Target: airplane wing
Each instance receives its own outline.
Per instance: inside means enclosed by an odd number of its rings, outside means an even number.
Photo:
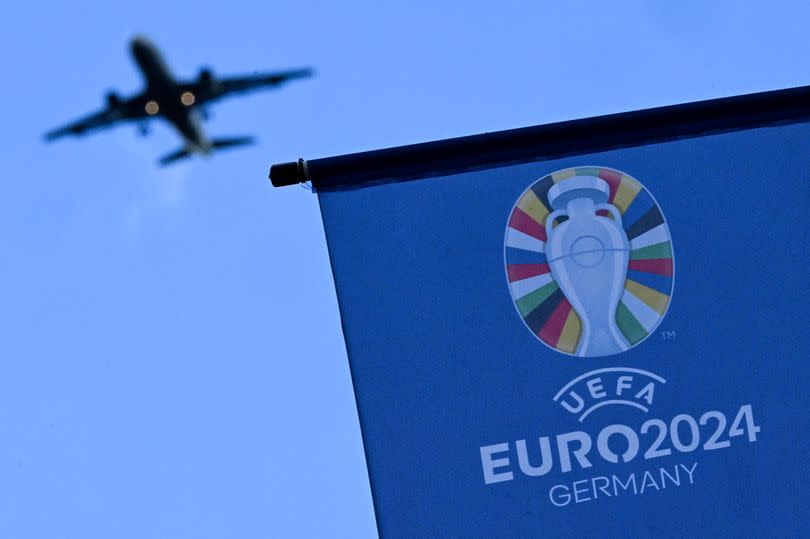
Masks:
[[[71,123],[51,131],[45,134],[46,141],[51,141],[67,135],[82,135],[88,132],[111,126],[123,120],[130,120],[148,117],[146,110],[141,104],[144,99],[140,96],[127,100],[120,100],[111,94],[108,98],[108,106],[102,110],[84,117]]]
[[[313,70],[305,68],[301,69],[264,73],[260,73],[242,76],[217,78],[207,69],[202,70],[198,80],[182,84],[183,91],[190,92],[194,97],[196,103],[201,104],[213,101],[226,96],[250,92],[261,88],[276,87],[281,85],[290,80],[294,79],[312,77]]]

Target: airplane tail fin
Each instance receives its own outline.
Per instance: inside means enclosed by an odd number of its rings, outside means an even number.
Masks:
[[[255,138],[252,136],[242,136],[240,137],[234,137],[220,138],[212,140],[212,148],[217,150],[230,147],[250,145],[255,142]]]
[[[189,156],[192,154],[192,151],[186,147],[185,147],[178,150],[168,154],[160,158],[159,162],[161,166],[165,166],[174,162],[180,160]]]
[[[251,136],[243,136],[239,137],[224,137],[211,140],[211,150],[219,150],[233,147],[250,145],[255,142],[255,138]],[[161,157],[159,161],[161,166],[165,166],[190,156],[194,153],[191,149],[185,147]]]

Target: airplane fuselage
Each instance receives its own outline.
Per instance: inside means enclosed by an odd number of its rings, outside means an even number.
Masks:
[[[147,39],[139,37],[132,40],[131,45],[131,52],[145,80],[147,99],[144,105],[147,115],[161,115],[172,124],[183,138],[190,150],[205,154],[209,153],[212,145],[203,132],[199,115],[193,108],[195,96],[189,92],[184,92],[179,86],[157,48]]]

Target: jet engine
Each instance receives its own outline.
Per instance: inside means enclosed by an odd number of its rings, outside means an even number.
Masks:
[[[217,92],[218,87],[218,83],[214,75],[211,70],[207,68],[200,69],[199,78],[199,84],[201,92],[206,95],[211,95]]]
[[[113,91],[109,91],[106,96],[106,100],[109,108],[115,108],[121,105],[122,100],[118,94]]]

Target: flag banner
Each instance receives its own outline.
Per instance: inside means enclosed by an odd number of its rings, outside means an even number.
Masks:
[[[321,208],[360,420],[378,528],[385,537],[472,537],[809,536],[810,368],[810,254],[810,92],[805,88],[644,111],[273,167],[274,184],[312,180]]]

